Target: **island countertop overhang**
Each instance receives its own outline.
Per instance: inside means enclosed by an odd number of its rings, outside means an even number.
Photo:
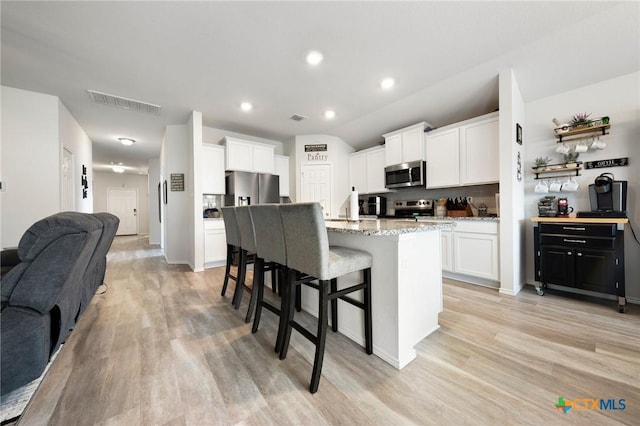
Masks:
[[[424,221],[384,219],[366,219],[358,221],[336,220],[326,220],[326,227],[328,232],[377,236],[392,236],[411,233],[453,229],[456,226],[454,221]]]

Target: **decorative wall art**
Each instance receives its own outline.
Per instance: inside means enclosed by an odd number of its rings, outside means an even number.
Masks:
[[[522,136],[522,128],[519,123],[516,123],[516,142],[520,145],[522,145],[523,141]]]
[[[87,169],[85,165],[82,165],[82,174],[81,178],[82,194],[82,198],[85,199],[88,197],[88,184],[87,173]]]

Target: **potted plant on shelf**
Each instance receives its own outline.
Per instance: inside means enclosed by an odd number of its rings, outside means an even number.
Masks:
[[[577,160],[579,156],[579,152],[570,152],[565,154],[564,155],[565,167],[572,168],[578,167],[577,166]]]
[[[588,117],[592,114],[590,113],[579,113],[572,116],[571,123],[574,128],[577,128],[589,126],[591,122]]]
[[[551,160],[550,158],[545,156],[546,157],[538,157],[534,160],[535,164],[535,168],[538,170],[545,170],[550,162]]]

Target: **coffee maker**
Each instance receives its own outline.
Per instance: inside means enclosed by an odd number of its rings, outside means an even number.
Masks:
[[[367,202],[368,207],[367,212],[368,215],[386,215],[386,198],[381,196],[374,196],[368,198],[368,204]]]
[[[593,184],[589,184],[589,195],[591,212],[579,212],[578,217],[627,217],[627,181],[616,181],[612,173],[603,173],[596,178]]]

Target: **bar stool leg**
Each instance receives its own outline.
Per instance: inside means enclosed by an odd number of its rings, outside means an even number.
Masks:
[[[276,343],[274,348],[275,352],[279,353],[282,349],[284,337],[284,334],[286,330],[288,314],[287,304],[285,299],[281,297],[281,302],[279,322]],[[286,286],[288,282],[289,276],[291,272],[289,269],[284,266],[279,268],[278,279],[279,281],[278,290],[282,291],[283,284]]]
[[[309,389],[311,393],[316,393],[318,389],[323,362],[328,324],[329,289],[330,281],[320,281],[319,302],[319,311],[318,322],[316,347],[313,370]]]
[[[255,314],[252,329],[252,333],[256,333],[258,329],[260,321],[262,310],[262,303],[264,295],[264,284],[260,282],[258,286],[257,283],[254,286],[253,292],[257,294],[256,298],[256,302]],[[256,270],[258,264],[261,259],[256,259]]]
[[[274,267],[271,271],[271,284],[272,292],[274,293],[278,291],[278,280],[277,278],[278,276],[276,268]]]
[[[223,285],[221,293],[221,296],[224,296],[226,292],[230,275],[230,268],[232,263],[233,257],[233,246],[229,244],[227,244],[227,256],[226,261],[225,276]]]
[[[371,270],[372,269],[368,268],[363,271],[363,280],[365,284],[364,291],[364,307],[365,305],[364,313],[365,335],[365,347],[366,353],[370,355],[373,353],[372,344],[372,314],[371,291]]]
[[[333,333],[338,331],[338,301],[336,297],[331,300],[332,329]],[[335,278],[330,280],[331,286],[331,293],[337,292],[337,278]]]
[[[249,323],[253,314],[256,305],[257,293],[258,293],[257,288],[264,288],[264,259],[258,258],[256,255],[254,266],[254,271],[252,289],[250,298],[249,305],[245,319],[245,323]]]
[[[235,309],[239,309],[241,302],[244,290],[244,285],[246,272],[247,252],[246,250],[240,249],[239,263],[238,268],[238,277],[234,294],[232,301]]]
[[[284,331],[282,335],[282,341],[279,353],[279,357],[282,361],[286,358],[292,330],[292,325],[295,309],[295,294],[297,285],[296,280],[297,271],[289,270],[288,276],[283,288],[283,302],[282,300],[283,312],[280,313],[284,319]]]

